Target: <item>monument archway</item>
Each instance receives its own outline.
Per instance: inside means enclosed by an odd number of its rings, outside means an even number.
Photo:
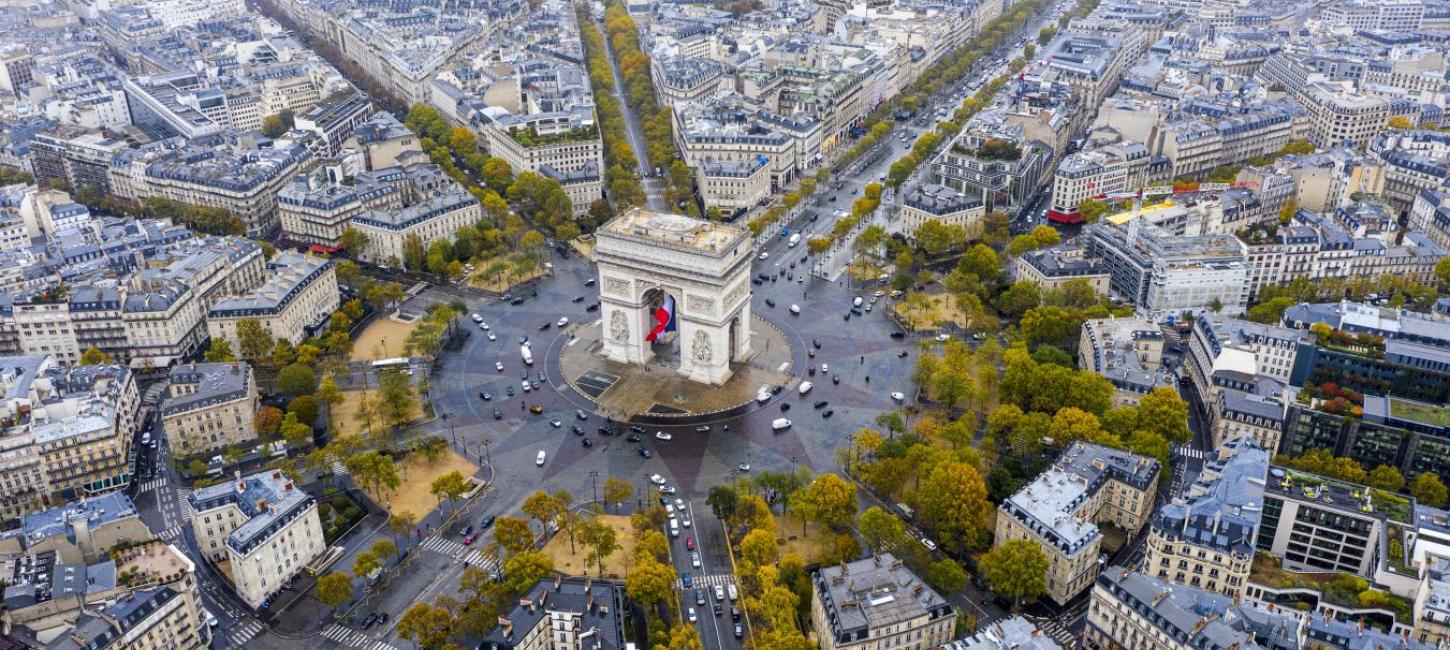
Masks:
[[[694,381],[721,385],[732,375],[730,364],[750,358],[750,278],[752,258],[749,233],[742,229],[683,216],[632,208],[596,231],[595,259],[598,264],[602,326],[602,353],[608,360],[641,365],[655,360],[658,345],[679,346],[678,372]]]

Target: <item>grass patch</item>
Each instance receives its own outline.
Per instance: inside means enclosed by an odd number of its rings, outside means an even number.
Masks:
[[[512,275],[507,272],[493,276],[485,277],[481,273],[488,263],[480,263],[477,270],[469,277],[468,282],[470,286],[493,292],[505,292],[516,284],[539,278],[545,274],[545,270],[541,267],[535,267],[525,274],[521,275]]]
[[[824,530],[820,524],[808,523],[802,528],[802,521],[791,512],[777,517],[777,540],[781,556],[793,553],[805,558],[806,564],[818,563],[831,553],[830,543],[835,535],[828,530]]]
[[[571,552],[568,533],[561,532],[550,539],[543,550],[553,561],[555,569],[569,575],[598,575],[598,569],[589,558],[589,550],[576,539],[573,552]],[[620,547],[604,561],[604,577],[622,579],[626,575],[629,559],[633,557],[636,540],[628,517],[617,515],[599,515],[597,519],[615,529],[616,540]]]
[[[1403,419],[1440,427],[1450,426],[1450,408],[1397,398],[1390,398],[1390,411],[1392,416]]]
[[[336,435],[358,435],[368,437],[363,433],[368,429],[367,421],[358,415],[364,396],[376,402],[376,390],[342,391],[343,400],[331,409],[331,426]],[[408,421],[411,422],[422,417],[421,404],[415,401],[413,412],[409,414]],[[386,427],[384,416],[375,412],[371,421],[374,428]]]
[[[949,293],[924,295],[924,302],[918,304],[913,300],[900,300],[892,307],[905,323],[916,330],[935,329],[945,323],[951,323],[963,328],[968,327],[963,315],[956,305],[956,298]]]
[[[330,545],[335,542],[358,521],[366,516],[366,510],[345,492],[337,492],[328,497],[319,504],[319,516],[322,523],[325,542]]]
[[[372,361],[400,357],[404,355],[405,343],[410,333],[417,327],[421,320],[410,323],[399,322],[387,317],[377,318],[354,340],[350,361]]]
[[[420,519],[440,504],[437,498],[431,494],[431,485],[436,478],[456,470],[466,478],[471,476],[478,470],[477,466],[452,450],[448,450],[442,457],[435,461],[430,462],[420,454],[412,453],[395,462],[402,485],[395,491],[381,495],[369,491],[369,495],[391,513],[410,512]]]

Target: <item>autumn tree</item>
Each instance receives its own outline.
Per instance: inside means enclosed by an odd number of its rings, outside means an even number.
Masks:
[[[677,576],[673,567],[647,557],[640,558],[639,562],[629,574],[626,580],[626,592],[630,599],[647,607],[666,601],[672,596]]]
[[[836,530],[848,523],[856,512],[855,488],[835,474],[829,473],[818,476],[810,483],[796,492],[792,498],[794,510],[804,519],[817,522]]]
[[[515,554],[505,559],[502,567],[505,578],[505,584],[511,593],[522,593],[531,587],[538,581],[554,570],[552,559],[545,552],[534,550],[527,550]]]
[[[445,498],[449,501],[452,508],[456,509],[456,500],[469,490],[469,486],[467,481],[460,472],[456,470],[437,477],[430,486],[430,493],[441,502]]]
[[[254,416],[254,428],[259,435],[268,436],[276,434],[283,418],[283,413],[280,409],[270,406],[262,406],[255,411]]]
[[[318,579],[315,589],[315,595],[325,604],[332,608],[336,608],[351,599],[353,589],[352,580],[345,573],[329,572]]]
[[[447,642],[452,621],[452,617],[448,611],[440,607],[421,602],[413,605],[398,618],[396,630],[400,637],[416,643],[422,648],[432,650],[440,648]]]
[[[113,363],[112,357],[106,353],[95,347],[90,347],[83,352],[80,362],[81,365],[94,365],[109,364]]]
[[[633,494],[633,483],[627,479],[611,476],[605,479],[603,486],[603,492],[604,498],[607,503],[621,503],[629,499]]]
[[[1447,501],[1447,488],[1438,475],[1431,472],[1421,472],[1412,483],[1409,490],[1411,494],[1419,503],[1436,508],[1444,508]]]
[[[982,556],[979,565],[990,588],[995,592],[1014,601],[1014,608],[1023,600],[1037,597],[1045,593],[1047,588],[1046,577],[1049,563],[1038,544],[1028,540],[1009,540],[997,546]]]
[[[937,465],[921,483],[921,488],[912,495],[921,522],[936,532],[945,546],[957,551],[963,551],[976,547],[986,515],[990,509],[985,482],[975,466],[948,460]]]
[[[510,555],[516,554],[533,547],[534,535],[527,521],[520,518],[508,516],[500,516],[495,521],[493,534],[498,545]]]
[[[877,506],[871,506],[860,515],[858,529],[868,546],[879,552],[888,551],[898,546],[907,539],[904,522],[897,516]]]

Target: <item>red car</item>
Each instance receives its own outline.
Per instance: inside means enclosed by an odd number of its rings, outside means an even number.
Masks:
[[[686,546],[687,550],[692,551],[696,550],[696,545],[695,538],[691,537],[686,538]]]

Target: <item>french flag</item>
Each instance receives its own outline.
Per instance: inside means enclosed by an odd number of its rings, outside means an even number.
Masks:
[[[673,296],[667,296],[661,307],[657,308],[654,313],[654,317],[657,322],[656,326],[652,329],[646,337],[646,342],[653,342],[662,334],[668,332],[672,332],[676,330],[675,312],[675,302]]]

